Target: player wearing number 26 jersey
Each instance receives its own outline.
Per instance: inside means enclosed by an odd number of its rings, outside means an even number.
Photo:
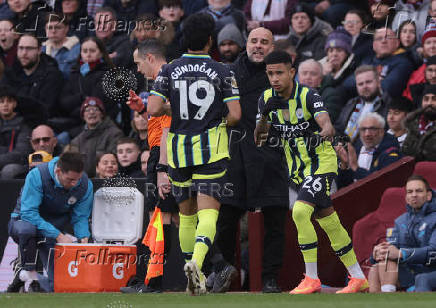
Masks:
[[[212,244],[216,233],[216,226],[220,205],[220,200],[225,193],[233,193],[225,181],[229,156],[227,131],[225,127],[235,125],[241,117],[238,87],[229,70],[223,65],[212,60],[208,54],[212,41],[215,25],[213,18],[206,14],[193,14],[184,22],[183,33],[183,40],[189,50],[182,57],[162,67],[150,96],[147,109],[154,117],[171,111],[172,119],[167,141],[168,175],[172,184],[173,194],[179,204],[180,214],[179,241],[181,249],[186,261],[184,269],[188,281],[187,290],[192,295],[205,293],[205,278],[201,270],[205,256]],[[164,102],[170,101],[170,110]]]
[[[325,139],[334,135],[334,130],[327,111],[319,95],[308,88],[300,85],[294,81],[295,71],[291,64],[292,60],[286,52],[275,51],[268,55],[265,59],[267,73],[272,89],[266,90],[260,98],[259,103],[260,116],[256,129],[256,137],[259,141],[259,133],[267,132],[270,127],[279,135],[286,155],[291,179],[298,187],[298,197],[292,208],[292,217],[298,232],[298,242],[303,255],[306,270],[305,277],[299,285],[289,293],[294,294],[305,294],[319,292],[321,288],[321,283],[318,277],[317,268],[317,235],[310,219],[314,215],[322,229],[328,234],[333,250],[347,268],[351,277],[348,286],[337,293],[353,293],[368,290],[368,283],[356,259],[350,238],[341,223],[337,214],[331,205],[330,192],[330,185],[337,172],[337,159],[336,154],[330,142]]]

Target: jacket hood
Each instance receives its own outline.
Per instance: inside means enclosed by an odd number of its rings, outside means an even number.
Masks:
[[[421,216],[425,216],[433,212],[436,212],[436,191],[432,190],[432,198],[430,202],[426,202],[422,207],[417,213]],[[411,214],[415,213],[414,209],[408,204],[406,205],[407,211],[410,215]]]

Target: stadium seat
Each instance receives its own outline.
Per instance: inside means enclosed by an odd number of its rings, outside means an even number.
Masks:
[[[436,162],[426,161],[415,163],[414,174],[420,175],[427,179],[431,187],[431,188],[436,189]]]
[[[405,212],[405,189],[402,187],[390,187],[384,192],[378,208],[377,210],[367,215],[355,223],[353,227],[353,241],[354,247],[358,261],[361,265],[366,275],[369,270],[369,263],[367,262],[372,252],[373,247],[382,241],[386,239],[386,229],[394,226],[394,222],[396,218]]]

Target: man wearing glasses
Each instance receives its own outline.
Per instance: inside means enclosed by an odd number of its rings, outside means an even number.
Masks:
[[[340,170],[338,178],[338,186],[342,187],[352,183],[353,181],[364,178],[374,172],[380,170],[396,161],[400,159],[402,155],[400,152],[398,142],[395,137],[385,132],[385,119],[376,112],[369,112],[359,119],[358,125],[360,138],[356,143],[355,147],[350,143],[345,147],[337,147],[336,150],[341,162],[339,166]]]
[[[17,63],[11,67],[6,69],[1,83],[11,86],[18,93],[22,96],[32,97],[40,102],[49,115],[54,111],[57,100],[63,85],[63,74],[59,71],[57,61],[45,54],[41,54],[41,45],[39,40],[32,34],[25,33],[21,36],[18,42],[17,51]]]

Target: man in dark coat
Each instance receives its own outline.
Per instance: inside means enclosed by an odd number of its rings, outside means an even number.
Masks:
[[[242,115],[240,122],[230,131],[230,154],[231,158],[228,170],[229,178],[232,183],[233,195],[223,199],[217,224],[218,233],[216,243],[226,262],[234,265],[235,237],[239,220],[246,211],[261,208],[264,216],[264,223],[265,229],[263,267],[262,275],[263,283],[263,292],[271,293],[280,292],[277,282],[278,274],[282,264],[284,239],[284,226],[289,203],[288,186],[288,177],[286,165],[281,149],[268,145],[257,147],[254,142],[254,132],[258,110],[257,104],[260,94],[270,86],[265,70],[264,57],[273,50],[273,37],[271,31],[264,28],[258,28],[251,31],[247,41],[246,50],[230,67],[234,73],[240,91]],[[222,267],[221,273],[216,276],[212,292],[223,292],[228,290],[230,277],[234,272],[229,265]]]
[[[414,156],[419,161],[436,161],[436,102],[436,85],[427,85],[423,91],[422,108],[419,109],[409,114],[406,120],[406,127],[408,130],[408,134],[403,144],[402,150],[404,154]]]
[[[16,93],[20,93],[20,95],[32,97],[41,103],[47,113],[49,114],[53,113],[63,84],[63,76],[59,69],[56,61],[51,57],[41,53],[41,46],[39,40],[31,34],[23,34],[18,42],[17,60],[11,68],[7,68],[1,83],[12,87]]]

